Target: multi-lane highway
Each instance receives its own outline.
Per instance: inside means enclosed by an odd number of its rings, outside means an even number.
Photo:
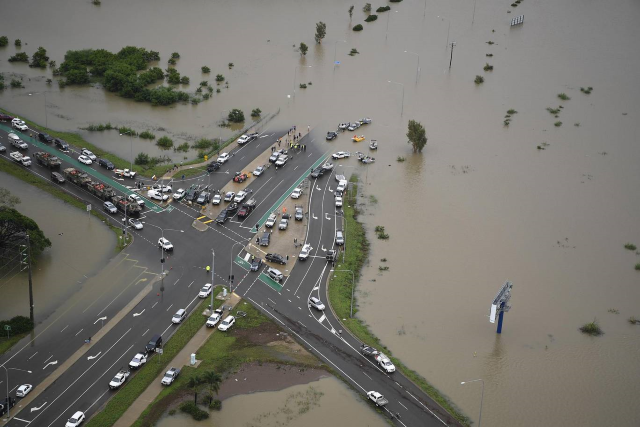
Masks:
[[[231,221],[222,226],[212,225],[199,232],[192,226],[201,213],[181,202],[145,209],[142,219],[145,228],[138,231],[129,229],[135,236],[134,243],[106,266],[101,274],[84,284],[73,297],[37,327],[34,333],[0,358],[0,365],[9,369],[9,393],[15,396],[15,388],[24,383],[39,385],[23,403],[12,410],[11,426],[37,425],[44,426],[59,425],[76,411],[84,411],[90,418],[115,392],[108,389],[108,382],[146,343],[153,334],[161,334],[165,342],[175,330],[170,318],[180,307],[191,311],[197,304],[197,294],[202,285],[210,281],[204,268],[211,263],[212,250],[215,254],[216,284],[227,283],[230,264],[234,260],[234,291],[261,309],[361,393],[376,389],[390,400],[384,409],[398,426],[455,425],[455,421],[418,388],[400,373],[386,374],[372,360],[359,354],[360,342],[344,330],[329,307],[323,313],[309,307],[308,298],[314,295],[327,304],[326,285],[331,266],[325,259],[325,251],[334,247],[336,230],[342,229],[342,211],[335,207],[333,191],[337,185],[333,171],[310,181],[306,242],[314,248],[307,262],[298,262],[281,286],[276,286],[259,273],[250,273],[238,258],[246,255],[243,248],[255,235],[255,223],[263,224],[267,216],[294,187],[307,178],[310,168],[322,163],[330,152],[323,134],[311,132],[300,141],[308,146],[307,151],[297,152],[283,169],[270,168],[263,175],[247,183],[259,205],[243,222]],[[232,148],[232,158],[213,174],[175,182],[172,188],[187,187],[192,183],[203,183],[220,190],[231,180],[234,172],[242,170],[260,154],[269,149],[287,131],[263,129],[257,139],[246,145]],[[63,167],[81,168],[101,182],[111,183],[114,179],[106,170],[78,164],[73,152],[63,158]],[[162,233],[176,248],[167,256],[162,276],[161,254],[156,242]],[[63,188],[97,206],[102,206],[98,199],[68,182]],[[0,142],[8,151],[0,155],[9,161],[8,152],[13,151],[7,141],[7,127],[0,126]],[[30,145],[29,152],[54,149],[20,134]],[[34,163],[30,170],[48,180],[50,171]],[[58,370],[56,381],[51,381],[50,373],[66,362],[67,366]],[[111,215],[113,223],[121,223],[122,214]],[[83,343],[88,336],[95,337],[90,344]],[[120,185],[117,189],[127,193],[132,191]],[[8,385],[0,382],[0,391]]]

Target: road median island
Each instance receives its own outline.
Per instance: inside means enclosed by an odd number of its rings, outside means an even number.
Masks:
[[[193,402],[195,389],[190,384],[190,378],[205,378],[207,373],[214,372],[222,377],[219,391],[209,396],[210,387],[206,382],[197,387],[199,408],[215,408],[218,401],[234,395],[267,390],[279,390],[292,385],[306,383],[329,375],[325,367],[319,360],[309,353],[256,308],[246,301],[240,300],[232,314],[237,315],[239,309],[247,316],[237,316],[235,324],[229,331],[212,333],[196,352],[197,367],[186,366],[182,368],[181,374],[171,386],[162,389],[134,423],[121,426],[147,427],[153,426],[167,411],[177,409],[183,401]],[[92,422],[87,426],[109,426],[113,424],[97,423]],[[248,377],[253,381],[242,381]],[[157,373],[163,372],[160,368]]]
[[[456,405],[434,387],[421,375],[405,366],[401,361],[391,355],[391,350],[384,346],[363,321],[356,317],[357,309],[357,303],[352,304],[354,317],[350,317],[352,289],[352,276],[349,271],[345,272],[336,271],[330,275],[327,287],[329,306],[338,320],[342,323],[346,330],[363,343],[378,348],[388,355],[398,370],[431,398],[462,425],[470,426],[470,419],[459,410]],[[357,205],[358,179],[357,175],[353,175],[350,180],[354,189],[349,192],[343,210],[348,232],[345,240],[346,254],[342,263],[342,252],[335,265],[336,270],[352,270],[355,277],[354,287],[358,282],[361,270],[368,257],[369,249],[369,244],[364,227],[357,219],[359,212]]]

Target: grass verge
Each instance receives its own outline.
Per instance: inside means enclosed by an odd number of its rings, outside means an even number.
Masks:
[[[19,334],[12,336],[9,338],[1,338],[0,341],[0,355],[2,355],[6,352],[16,344],[23,338],[28,335],[29,335],[30,331],[25,333]]]
[[[406,366],[399,360],[391,355],[391,351],[373,334],[362,320],[355,317],[350,317],[352,275],[347,272],[336,272],[330,279],[328,287],[329,302],[335,313],[349,331],[356,337],[366,344],[380,349],[391,358],[397,369],[424,391],[462,424],[466,426],[470,426],[470,419],[461,412],[447,397],[443,395],[423,377]],[[347,197],[347,203],[343,206],[344,216],[349,234],[346,240],[346,255],[343,262],[339,257],[335,270],[351,270],[354,274],[357,283],[362,268],[368,256],[369,246],[364,227],[357,219],[359,213],[357,206],[358,176],[353,174],[350,180],[353,187]],[[354,302],[353,315],[358,311]]]
[[[66,192],[49,182],[44,180],[28,171],[24,168],[7,160],[5,161],[0,161],[0,171],[7,173],[56,197],[67,203],[86,212],[86,202],[77,198],[71,194]],[[108,218],[102,214],[101,210],[91,209],[90,213],[108,226],[116,235],[117,243],[114,251],[118,252],[125,248],[132,240],[129,236],[126,242],[121,238],[121,229],[110,224]]]
[[[252,342],[249,334],[252,329],[260,328],[260,332],[264,335],[264,328],[270,328],[268,334],[275,337],[274,333],[279,329],[268,318],[247,302],[242,301],[235,307],[246,312],[246,317],[238,317],[233,329],[227,333],[217,331],[213,333],[197,352],[195,357],[202,362],[197,368],[186,366],[182,369],[181,374],[171,387],[165,388],[144,411],[132,427],[149,427],[154,425],[172,403],[186,395],[193,399],[193,391],[187,385],[190,378],[196,375],[203,376],[204,372],[211,371],[221,374],[233,372],[242,365],[249,362],[288,364],[307,366],[320,367],[320,363],[312,356],[293,355],[289,354],[285,360],[277,355],[287,353],[287,349],[281,350],[276,346]],[[205,398],[207,385],[203,384],[198,393],[198,399]],[[106,424],[94,424],[102,426]]]

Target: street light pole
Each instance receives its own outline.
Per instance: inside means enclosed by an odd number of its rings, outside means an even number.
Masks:
[[[212,288],[215,286],[214,281],[215,261],[215,252],[212,248],[212,265],[211,274]],[[211,310],[211,314],[213,314],[213,291],[212,289],[211,296],[211,304],[210,302]]]
[[[403,116],[404,98],[404,84],[396,82],[395,82],[388,80],[388,83],[401,85],[402,87],[402,100],[401,113],[401,117]]]
[[[229,283],[229,290],[231,293],[231,286],[233,278],[233,250],[236,245],[241,244],[245,244],[245,242],[237,242],[232,245],[230,253],[230,264]]]
[[[480,381],[482,383],[481,398],[480,411],[478,423],[478,427],[481,427],[481,421],[482,409],[483,401],[484,387],[484,383],[483,379],[478,379],[474,380],[461,382],[461,386],[462,385],[469,383]]]
[[[418,77],[420,70],[420,57],[417,53],[405,50],[404,53],[407,53],[415,55],[416,55],[418,59],[417,60],[416,81],[416,85],[418,81]]]
[[[450,61],[449,70],[451,67],[452,61],[453,49],[455,45],[456,47],[456,43],[454,40],[451,44],[451,52]]]
[[[165,250],[163,245],[161,245],[162,253],[161,263],[162,265],[162,279],[164,279],[164,254]],[[162,233],[161,236],[164,242],[164,233],[165,229],[156,225],[145,222],[146,225],[152,226],[161,230]],[[184,233],[184,230],[170,229],[166,229],[166,231],[174,231]]]
[[[334,60],[333,58],[334,65],[334,69],[335,71],[336,61],[336,54],[337,44],[338,42],[342,42],[346,43],[346,40],[337,40],[334,44]]]
[[[123,227],[123,231],[125,242],[124,242],[126,245],[126,241],[128,237],[127,227],[127,213],[128,209],[126,203],[125,206],[125,218]],[[133,160],[132,151],[132,143],[133,139],[131,139],[130,142],[131,146],[130,165],[130,174],[133,170],[132,165]],[[125,131],[124,133],[120,133],[120,137],[126,134],[130,134],[130,139],[132,131],[128,130],[130,131]]]
[[[352,273],[352,280],[351,293],[350,314],[350,318],[354,317],[353,316],[353,302],[354,294],[355,280],[355,276],[353,271],[348,269],[336,270],[332,269],[331,272],[343,272],[347,271]]]
[[[293,96],[295,99],[295,93],[296,89],[295,85],[297,73],[297,69],[301,67],[312,68],[312,66],[310,65],[305,65],[299,66],[301,65],[297,66],[296,66],[294,71],[293,88]]]

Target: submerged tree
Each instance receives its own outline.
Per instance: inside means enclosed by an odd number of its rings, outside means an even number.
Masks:
[[[301,42],[299,47],[300,53],[303,57],[304,56],[306,55],[308,50],[308,46],[303,42]]]
[[[15,250],[16,246],[25,240],[25,235],[28,235],[30,240],[30,248],[32,260],[38,256],[44,249],[51,246],[51,242],[44,234],[35,221],[12,208],[8,207],[0,207],[0,253],[4,256],[7,251]]]
[[[317,43],[321,43],[322,39],[326,36],[326,24],[321,21],[316,24],[316,30],[315,39]]]
[[[424,128],[421,123],[411,119],[408,123],[408,129],[407,136],[409,140],[408,143],[412,145],[414,153],[422,152],[423,148],[426,146],[427,142],[426,132]]]

